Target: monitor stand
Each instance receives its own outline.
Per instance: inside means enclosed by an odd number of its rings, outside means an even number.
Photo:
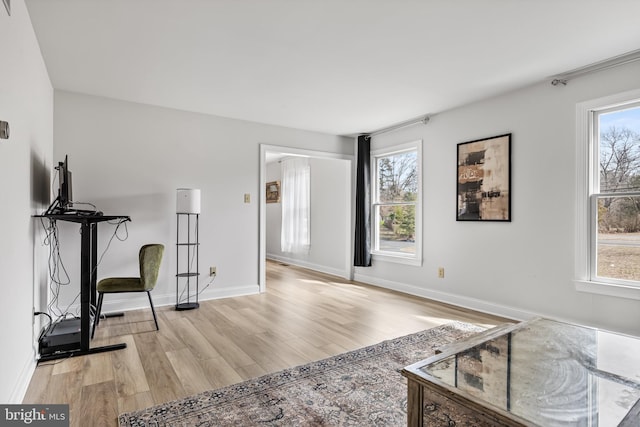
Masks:
[[[48,208],[43,215],[102,215],[103,213],[99,211],[93,210],[72,209],[66,208],[61,207],[59,195],[51,204]]]

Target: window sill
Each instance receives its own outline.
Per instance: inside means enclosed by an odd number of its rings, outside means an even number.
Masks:
[[[631,286],[589,281],[575,281],[575,287],[577,291],[622,298],[640,300],[640,287]]]
[[[372,255],[373,260],[409,265],[416,266],[421,266],[422,262],[421,259],[404,257],[402,256],[397,256],[374,252]]]

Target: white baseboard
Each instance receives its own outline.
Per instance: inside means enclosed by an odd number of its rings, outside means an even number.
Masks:
[[[103,306],[102,311],[105,313],[116,311],[120,311],[124,312],[133,310],[149,308],[149,303],[146,294],[142,293],[134,297],[135,293],[123,293],[106,295],[103,301]],[[202,301],[225,298],[250,295],[259,293],[259,285],[234,286],[223,287],[217,286],[213,286],[201,292],[198,299]],[[153,301],[155,307],[172,306],[176,305],[176,294],[155,294],[152,290],[151,294]],[[79,311],[79,306],[72,306],[70,310],[71,312]]]
[[[337,276],[342,278],[349,279],[349,272],[335,268],[329,267],[322,265],[317,264],[298,259],[285,257],[281,255],[267,254],[266,258],[276,261],[305,268],[319,272]]]
[[[253,285],[247,285],[239,287],[238,286],[232,287],[218,287],[210,288],[204,291],[200,295],[200,300],[209,300],[243,296],[251,295],[260,293],[260,289],[258,283]]]
[[[23,367],[20,374],[17,382],[13,388],[13,390],[9,398],[8,404],[21,404],[25,396],[32,377],[35,371],[37,365],[34,354],[34,357],[27,361]]]
[[[356,273],[353,280],[371,285],[437,301],[485,313],[503,317],[515,320],[527,320],[541,316],[541,314],[513,308],[474,298],[466,297],[448,293],[430,290],[399,282],[391,281],[371,276]],[[345,272],[295,259],[272,254],[267,254],[267,258],[277,261],[345,278]]]
[[[408,284],[396,282],[356,273],[354,280],[364,283],[392,290],[437,301],[485,313],[520,321],[527,320],[540,316],[540,314],[501,305],[482,300],[418,287]]]

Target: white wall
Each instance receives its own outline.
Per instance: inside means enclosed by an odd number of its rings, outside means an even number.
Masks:
[[[498,97],[435,115],[426,126],[420,125],[372,138],[374,148],[423,138],[424,182],[424,261],[421,268],[375,261],[372,268],[357,268],[356,279],[487,311],[521,318],[542,315],[640,335],[640,301],[576,292],[574,281],[575,188],[576,103],[640,87],[640,62],[571,80],[566,87],[555,87],[546,82]],[[512,223],[455,222],[456,190],[456,143],[512,132]],[[438,267],[445,267],[445,279],[439,279],[437,275]]]
[[[175,190],[182,187],[202,189],[202,213],[200,219],[200,256],[201,286],[207,283],[209,266],[217,266],[217,279],[202,295],[203,299],[258,292],[259,212],[259,192],[260,144],[269,144],[351,155],[353,147],[349,139],[328,135],[143,105],[60,91],[55,91],[55,157],[61,159],[67,154],[73,175],[74,200],[92,202],[106,214],[125,214],[131,216],[132,222],[128,224],[128,239],[122,242],[114,239],[98,270],[98,277],[137,274],[137,251],[142,244],[156,242],[166,244],[166,250],[159,282],[153,293],[154,302],[159,305],[175,303]],[[76,226],[66,224],[61,237],[65,265],[74,276],[79,276],[79,239]],[[145,307],[149,304],[144,296],[123,295],[105,298],[105,310]],[[98,250],[101,254],[113,232],[113,226],[103,224],[100,228]],[[70,301],[75,295],[65,291],[62,298],[64,302]],[[250,194],[251,204],[244,203],[244,193]]]
[[[350,274],[350,251],[348,245],[351,240],[351,222],[349,214],[351,206],[350,191],[351,168],[347,160],[310,158],[311,190],[311,246],[308,254],[300,254],[282,253],[281,248],[281,235],[282,203],[270,203],[266,205],[266,257],[348,278]],[[281,181],[281,164],[277,162],[267,164],[266,181]]]
[[[34,342],[36,342],[40,321],[34,322],[33,310],[46,308],[46,304],[40,302],[46,295],[46,254],[43,250],[37,223],[31,216],[43,211],[50,198],[49,189],[53,145],[53,90],[46,71],[25,5],[23,0],[13,0],[11,17],[6,13],[4,5],[0,3],[0,34],[2,57],[0,69],[0,120],[9,122],[11,131],[9,140],[0,140],[0,174],[2,209],[0,216],[0,270],[2,298],[0,298],[0,320],[3,349],[0,353],[0,403],[20,403],[35,366]]]

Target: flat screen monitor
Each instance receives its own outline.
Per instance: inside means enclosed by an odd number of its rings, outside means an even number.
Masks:
[[[73,198],[72,193],[72,174],[68,166],[68,155],[66,154],[64,162],[59,162],[57,169],[59,173],[59,184],[58,197],[59,205],[60,209],[64,210],[68,210],[72,205]]]
[[[56,198],[49,207],[46,213],[49,214],[56,214],[68,212],[71,208],[73,203],[72,188],[72,174],[68,165],[68,155],[66,155],[64,162],[59,162],[55,168],[58,172],[58,189]]]

